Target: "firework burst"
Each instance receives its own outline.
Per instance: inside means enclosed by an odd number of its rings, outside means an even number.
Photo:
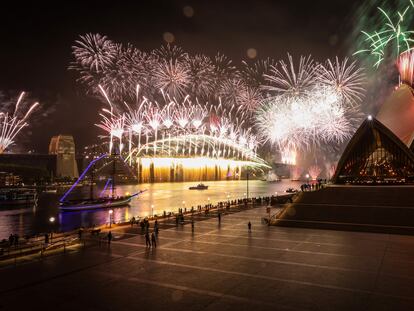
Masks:
[[[30,106],[26,113],[22,113],[22,105],[24,100],[25,92],[21,92],[20,96],[19,96],[15,105],[14,106],[13,113],[5,112],[0,112],[0,123],[1,127],[0,140],[0,154],[4,152],[7,148],[15,142],[16,137],[22,129],[28,125],[27,121],[29,117],[33,111],[40,103],[36,102]]]
[[[410,30],[412,26],[411,22],[413,14],[414,2],[410,0],[408,5],[406,5],[402,11],[396,11],[395,14],[388,13],[382,8],[378,7],[378,10],[382,19],[381,26],[373,32],[361,31],[365,38],[366,47],[354,53],[354,55],[364,53],[371,55],[376,59],[374,66],[377,67],[388,57],[387,52],[394,59],[400,55],[400,53],[410,49],[414,40],[414,31]]]
[[[319,79],[323,85],[332,87],[345,101],[355,104],[360,101],[361,101],[365,90],[364,88],[365,76],[362,69],[357,66],[355,61],[349,64],[348,63],[348,58],[345,58],[342,62],[336,57],[334,61],[328,60],[327,61],[325,66],[319,66],[320,71],[319,74]]]
[[[204,55],[199,54],[188,58],[188,65],[190,81],[189,92],[197,98],[207,98],[213,93],[214,89],[215,76],[214,71],[215,68],[211,59]]]
[[[75,41],[75,44],[72,48],[76,61],[73,65],[76,67],[76,65],[80,65],[80,68],[76,68],[82,70],[88,69],[92,72],[96,72],[97,73],[105,71],[105,69],[112,65],[114,60],[116,59],[117,53],[116,44],[110,40],[105,36],[98,34],[92,34],[90,33],[80,37],[80,39]]]
[[[351,135],[354,129],[353,114],[357,108],[357,104],[362,96],[362,89],[363,76],[361,71],[357,69],[355,63],[348,64],[347,60],[340,62],[337,58],[335,62],[328,61],[326,67],[315,65],[311,58],[300,57],[299,66],[295,67],[290,56],[288,64],[280,62],[282,69],[272,68],[273,76],[266,76],[273,85],[265,87],[272,92],[270,97],[265,99],[263,104],[257,111],[257,117],[259,133],[272,143],[277,145],[282,150],[292,150],[305,149],[323,143],[341,143]]]
[[[314,83],[317,75],[318,67],[310,56],[306,57],[302,56],[300,57],[298,66],[296,68],[292,56],[288,54],[288,64],[283,60],[279,62],[280,68],[273,65],[270,66],[270,74],[264,74],[265,80],[271,84],[263,87],[270,92],[275,92],[278,94],[283,94],[289,96],[300,96],[310,88]]]
[[[163,90],[171,96],[174,97],[181,98],[185,96],[187,89],[190,83],[190,75],[189,70],[185,63],[181,62],[177,60],[172,60],[168,61],[164,60],[164,61],[159,62],[157,67],[154,72],[154,82],[156,87]]]

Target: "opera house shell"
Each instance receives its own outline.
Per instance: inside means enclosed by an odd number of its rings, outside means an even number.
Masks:
[[[338,163],[336,171],[333,177],[333,183],[340,183],[363,184],[370,183],[405,183],[414,181],[414,146],[413,142],[414,136],[414,90],[409,86],[405,84],[401,84],[388,98],[382,106],[376,118],[370,117],[363,122],[350,141],[344,151],[341,158]]]

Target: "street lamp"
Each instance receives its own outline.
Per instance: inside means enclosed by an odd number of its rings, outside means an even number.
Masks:
[[[53,216],[49,218],[49,221],[51,225],[51,234],[50,232],[51,238],[51,242],[52,244],[53,232],[53,225],[55,221],[55,216],[54,218]]]
[[[110,229],[111,227],[112,221],[112,217],[113,211],[111,208],[108,212],[109,214],[109,219]]]
[[[151,208],[151,214],[153,218],[154,215],[154,206],[152,203]]]
[[[246,194],[246,198],[248,201],[249,197],[249,172],[247,167],[246,180],[246,189],[247,187]]]

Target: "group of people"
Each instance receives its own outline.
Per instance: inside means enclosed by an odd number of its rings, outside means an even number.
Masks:
[[[154,228],[152,233],[150,234],[149,226],[149,222],[147,220],[147,224],[145,232],[145,237],[146,247],[152,248],[150,247],[152,247],[156,248],[157,244],[157,241],[159,230],[158,220],[155,220],[154,224]]]

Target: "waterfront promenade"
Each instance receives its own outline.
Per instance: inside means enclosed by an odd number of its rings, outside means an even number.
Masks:
[[[411,291],[414,286],[414,237],[394,235],[266,226],[261,219],[266,216],[266,207],[257,207],[222,216],[220,225],[218,219],[200,215],[193,231],[188,221],[185,225],[165,227],[160,231],[157,248],[145,248],[145,238],[138,232],[139,228],[113,229],[114,239],[111,245],[103,244],[25,264],[0,269],[0,310],[136,310],[373,310],[410,310],[414,302]],[[253,232],[248,233],[247,224],[250,220]]]

